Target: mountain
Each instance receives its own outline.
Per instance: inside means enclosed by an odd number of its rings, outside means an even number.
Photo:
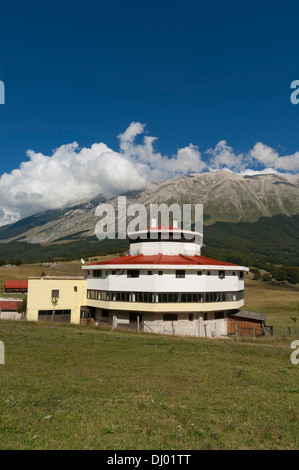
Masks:
[[[205,225],[209,226],[219,222],[231,223],[250,222],[256,222],[262,217],[272,217],[279,214],[289,216],[299,214],[299,176],[283,176],[271,174],[267,175],[242,176],[228,171],[220,171],[207,173],[193,174],[164,182],[148,184],[144,191],[127,193],[127,205],[134,203],[145,205],[148,209],[150,204],[158,204],[165,203],[169,205],[173,203],[184,204],[203,204]],[[38,244],[57,244],[86,239],[94,236],[95,226],[99,219],[95,214],[95,210],[99,203],[104,202],[103,196],[99,196],[89,201],[84,201],[62,209],[45,211],[23,219],[15,223],[0,228],[0,243],[7,243],[15,241]],[[118,198],[114,198],[110,203],[116,207]]]

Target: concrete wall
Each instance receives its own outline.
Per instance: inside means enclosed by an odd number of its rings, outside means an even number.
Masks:
[[[14,311],[0,311],[0,320],[19,320],[22,318],[22,314],[19,313]]]
[[[193,312],[193,320],[190,321],[189,312],[179,312],[177,321],[164,321],[162,312],[159,314],[147,312],[138,312],[142,317],[144,332],[149,333],[163,334],[183,336],[202,337],[217,338],[227,336],[227,318],[215,319],[215,313],[213,312],[206,314],[206,320],[203,312]],[[96,314],[96,321],[98,322],[102,321],[111,323],[115,327],[129,325],[129,321],[130,311],[124,311],[110,310],[107,317],[102,317],[101,313],[101,309],[97,309]]]

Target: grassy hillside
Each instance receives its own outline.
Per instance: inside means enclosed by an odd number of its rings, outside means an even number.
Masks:
[[[241,260],[245,265],[254,266],[265,263],[281,264],[288,266],[299,266],[299,215],[291,217],[281,215],[268,218],[264,217],[254,223],[217,223],[213,225],[204,227],[204,242],[206,246],[203,249],[203,254],[232,262]]]
[[[265,263],[281,264],[288,266],[299,266],[299,215],[291,217],[285,216],[277,216],[269,218],[262,218],[256,223],[222,223],[218,222],[214,225],[204,226],[204,241],[205,245],[202,250],[202,254],[206,256],[239,263],[251,266],[258,266]],[[128,248],[128,240],[109,240],[99,241],[96,237],[74,240],[75,235],[48,245],[28,244],[20,241],[0,244],[0,260],[7,263],[13,260],[20,260],[27,263],[44,262],[54,260],[70,260],[78,258],[125,252]]]
[[[166,449],[181,450],[204,449],[298,449],[299,367],[290,363],[290,340],[264,340],[248,341],[192,339],[108,331],[77,326],[32,324],[20,322],[0,322],[0,338],[6,346],[6,364],[0,366],[0,449]]]

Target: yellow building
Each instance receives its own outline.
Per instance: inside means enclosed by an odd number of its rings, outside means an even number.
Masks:
[[[51,321],[69,323],[80,324],[81,317],[86,309],[86,280],[83,276],[69,277],[49,277],[32,277],[28,279],[27,314],[27,321]]]

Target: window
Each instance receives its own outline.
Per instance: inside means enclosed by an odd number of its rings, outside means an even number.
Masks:
[[[225,271],[224,270],[220,270],[219,273],[219,277],[220,279],[224,279],[225,277]]]
[[[224,317],[224,312],[215,312],[215,320],[218,319],[223,319]]]
[[[163,321],[177,321],[178,319],[178,315],[176,314],[164,314],[163,317]]]
[[[152,271],[148,271],[147,273],[148,275],[152,275],[153,274]]]
[[[193,321],[193,313],[190,313],[189,316],[189,321]]]
[[[185,278],[185,271],[183,270],[176,270],[176,278]]]
[[[158,275],[161,276],[163,275],[163,271],[158,271]]]
[[[101,277],[102,273],[102,271],[100,270],[93,270],[93,277]]]
[[[54,298],[59,298],[59,290],[52,290],[52,294],[51,297]]]
[[[128,270],[127,273],[127,277],[130,278],[139,278],[139,270]]]
[[[200,276],[202,275],[202,271],[197,271],[197,275]]]
[[[240,279],[244,279],[244,272],[242,271],[240,271],[239,276]]]
[[[211,271],[207,271],[207,275],[210,276],[211,275]]]
[[[112,270],[111,274],[114,275],[116,275],[116,270]]]
[[[77,286],[74,286],[74,292],[77,292]]]

